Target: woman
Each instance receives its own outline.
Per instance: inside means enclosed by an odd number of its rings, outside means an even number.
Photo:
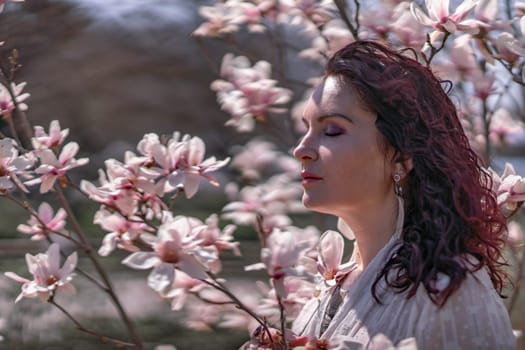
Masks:
[[[394,345],[407,338],[415,338],[418,349],[516,349],[516,344],[509,318],[500,296],[505,278],[501,260],[505,222],[490,191],[491,179],[470,147],[459,121],[455,107],[432,72],[413,59],[375,42],[357,41],[338,51],[328,62],[325,77],[310,98],[304,113],[307,131],[294,153],[303,165],[304,205],[313,210],[338,216],[356,237],[351,272],[337,277],[338,282],[306,305],[294,324],[293,331],[298,335],[339,341],[339,349],[355,349],[368,345],[373,337],[383,333]]]

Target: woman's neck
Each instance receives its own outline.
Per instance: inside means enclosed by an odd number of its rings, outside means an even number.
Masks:
[[[347,214],[340,216],[351,229],[355,235],[357,254],[355,255],[358,259],[359,270],[364,270],[381,249],[387,244],[396,228],[399,202],[396,196],[393,194],[384,201],[374,207],[369,207],[363,208],[362,206],[357,210]]]

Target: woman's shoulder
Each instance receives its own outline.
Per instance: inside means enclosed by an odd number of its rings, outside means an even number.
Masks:
[[[421,348],[438,349],[458,349],[475,347],[477,349],[515,349],[516,343],[508,313],[501,298],[494,288],[489,275],[485,269],[481,269],[467,273],[465,278],[459,286],[449,297],[442,307],[435,305],[426,292],[424,288],[419,288],[416,298],[416,304],[420,307],[422,320],[416,328],[416,338]],[[441,287],[446,286],[447,278],[444,274],[437,278],[436,285]]]

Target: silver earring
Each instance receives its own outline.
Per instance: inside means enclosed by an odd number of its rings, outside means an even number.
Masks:
[[[402,187],[400,183],[401,178],[400,174],[396,173],[393,177],[394,183],[394,191],[397,196],[402,197],[403,191]]]

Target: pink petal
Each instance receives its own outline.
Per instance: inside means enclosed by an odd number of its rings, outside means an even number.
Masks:
[[[198,137],[193,137],[189,142],[188,148],[189,146],[188,163],[191,165],[197,165],[201,163],[204,157],[205,151],[205,145],[203,141]]]
[[[198,174],[192,173],[185,173],[184,180],[184,192],[186,196],[187,199],[191,198],[197,193],[200,183],[200,177]]]
[[[64,281],[65,279],[71,275],[71,274],[75,269],[76,268],[78,259],[77,252],[75,251],[67,258],[63,266],[60,270],[60,279]]]
[[[160,261],[159,257],[155,253],[147,252],[135,252],[123,260],[122,263],[131,268],[138,269],[148,269],[153,267],[157,265]]]
[[[175,274],[175,270],[173,264],[162,263],[155,267],[151,272],[148,277],[148,286],[154,290],[158,292],[163,292],[172,285],[174,278]]]
[[[77,153],[79,149],[79,147],[78,143],[74,142],[70,142],[64,146],[61,152],[59,157],[59,161],[62,165],[66,163],[70,160],[74,158]]]

